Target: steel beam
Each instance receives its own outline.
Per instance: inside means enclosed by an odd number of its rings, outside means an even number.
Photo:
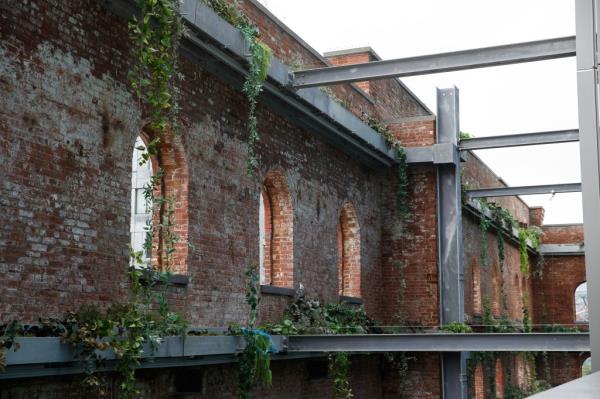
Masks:
[[[597,0],[576,0],[577,68],[578,109],[579,120],[581,172],[582,178],[582,194],[585,246],[586,279],[588,286],[589,322],[592,362],[593,371],[600,371],[600,304],[600,222],[600,153],[599,130],[598,65],[598,43],[597,38],[600,8]]]
[[[566,183],[564,184],[556,184],[544,185],[526,186],[487,188],[467,190],[466,193],[469,198],[500,197],[505,196],[525,195],[548,194],[576,192],[581,192],[581,183]]]
[[[579,130],[562,130],[556,131],[516,134],[495,136],[461,139],[459,146],[461,150],[475,150],[523,146],[560,143],[579,141]]]
[[[322,86],[333,84],[363,81],[386,78],[412,76],[479,68],[505,65],[575,56],[575,36],[536,41],[437,54],[390,60],[378,61],[360,64],[312,69],[294,72],[291,84],[295,88]]]
[[[263,84],[264,89],[259,99],[272,110],[293,123],[305,129],[329,144],[340,149],[360,162],[374,169],[391,166],[396,162],[395,150],[390,149],[382,137],[358,118],[319,89],[305,89],[294,91],[286,89],[290,80],[290,70],[280,61],[273,57],[268,73],[268,80]],[[220,79],[234,87],[241,88],[248,70],[247,59],[249,52],[249,44],[241,32],[222,19],[200,0],[184,0],[181,7],[184,20],[189,31],[181,40],[180,53]],[[126,20],[140,12],[135,0],[97,0],[116,15]]]
[[[438,225],[440,308],[440,323],[445,324],[453,322],[464,323],[464,298],[462,224],[462,213],[460,163],[457,146],[459,138],[459,93],[457,87],[446,89],[437,89],[438,118],[437,127],[437,140],[440,145],[452,145],[454,163],[442,165],[438,168],[438,195],[437,199]],[[466,382],[466,353],[445,353],[442,358],[442,368],[443,390],[445,398],[466,398],[467,391]]]
[[[439,352],[452,353],[473,351],[508,352],[519,351],[580,352],[589,350],[589,334],[583,333],[474,333],[462,334],[440,333],[404,334],[376,335],[331,335],[309,336],[289,336],[288,352],[336,352],[340,351],[357,352]]]

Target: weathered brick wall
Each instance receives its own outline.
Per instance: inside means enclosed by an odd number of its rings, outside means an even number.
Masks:
[[[504,266],[501,270],[498,254],[497,233],[493,227],[488,230],[484,240],[481,232],[479,216],[463,209],[463,234],[465,273],[465,311],[469,318],[477,324],[484,311],[483,302],[488,301],[493,316],[498,317],[505,314],[512,320],[520,322],[523,318],[523,299],[526,292],[531,293],[530,281],[520,269],[519,249],[517,240],[505,238],[505,257]],[[470,152],[467,157],[467,162],[463,163],[463,181],[472,188],[479,187],[500,187],[506,185],[478,158]],[[519,197],[503,197],[501,198],[488,198],[489,202],[496,202],[508,210],[519,223],[529,224],[530,209]],[[488,265],[482,264],[481,248],[483,243],[487,243],[486,249]],[[531,256],[530,263],[532,269],[536,260]],[[530,308],[531,294],[527,304]]]
[[[586,280],[585,265],[585,258],[582,254],[574,256],[545,256],[542,275],[533,279],[533,283],[535,311],[534,315],[536,323],[559,324],[569,325],[575,323],[575,300],[574,293],[577,286]],[[576,225],[551,225],[543,226],[543,234],[542,243],[547,244],[583,244],[583,225]]]
[[[537,366],[538,374],[548,381],[551,385],[555,386],[560,385],[578,378],[582,377],[582,366],[584,361],[590,356],[589,352],[585,352],[581,353],[549,353],[547,356],[547,364],[542,358],[538,358]],[[547,373],[549,370],[549,376]]]
[[[138,387],[141,392],[140,397],[147,399],[181,398],[190,399],[237,399],[237,365],[227,364],[195,367],[197,377],[201,379],[201,392],[194,394],[184,395],[176,392],[175,374],[183,372],[179,369],[143,370],[138,371]],[[311,398],[333,398],[334,385],[331,375],[315,376],[308,373],[312,360],[279,360],[271,363],[273,378],[273,386],[267,389],[259,388],[254,389],[255,397],[269,399],[288,398],[292,399]],[[12,399],[54,399],[97,398],[97,395],[82,390],[80,375],[71,377],[58,377],[21,380],[7,384],[0,384],[0,397]],[[382,398],[381,369],[381,360],[379,356],[351,356],[350,384],[356,398]],[[109,378],[109,398],[118,398],[118,379]],[[440,396],[428,396],[435,399]],[[420,398],[425,396],[410,396]]]
[[[130,159],[134,141],[145,122],[129,90],[125,72],[132,63],[125,21],[121,21],[92,1],[70,1],[55,4],[14,2],[2,10],[2,92],[2,160],[3,184],[2,271],[8,283],[3,285],[2,320],[17,316],[22,320],[35,320],[39,314],[56,315],[87,301],[105,305],[123,294],[127,286],[123,265],[127,264]],[[260,106],[258,112],[261,140],[257,146],[262,168],[252,180],[244,176],[246,102],[240,93],[183,59],[180,66],[186,78],[182,93],[183,127],[180,136],[189,173],[189,240],[197,250],[188,254],[190,285],[177,293],[193,324],[222,325],[246,317],[243,302],[243,271],[248,264],[258,262],[258,198],[267,170],[283,170],[294,208],[294,281],[303,282],[308,295],[318,295],[329,301],[337,299],[337,231],[342,204],[350,202],[355,206],[361,231],[361,258],[365,305],[372,316],[379,317],[381,206],[381,194],[386,178],[360,166],[349,157]],[[33,14],[45,18],[28,18]],[[271,299],[265,298],[266,309]]]
[[[479,188],[486,188],[503,187],[507,184],[500,178],[472,152],[466,152],[467,161],[462,163],[463,177],[463,184],[468,188],[474,189]],[[529,225],[529,207],[518,197],[491,197],[486,199],[490,202],[495,202],[509,210],[513,216],[519,223]]]

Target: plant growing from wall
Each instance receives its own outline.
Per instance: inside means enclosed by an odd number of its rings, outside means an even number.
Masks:
[[[389,146],[396,150],[398,164],[397,177],[397,182],[398,186],[397,190],[396,203],[397,210],[401,220],[405,220],[410,211],[408,204],[408,167],[406,157],[406,153],[400,142],[389,129],[389,127],[385,125],[365,112],[361,116],[361,120],[381,135]]]
[[[521,270],[525,276],[529,277],[530,273],[529,256],[528,249],[529,243],[535,251],[539,253],[541,231],[535,227],[529,228],[519,228],[519,244],[520,262],[520,266]]]
[[[451,322],[440,327],[441,332],[442,331],[456,333],[472,333],[472,328],[464,323],[456,322]]]
[[[258,166],[258,159],[256,155],[255,146],[256,142],[259,138],[256,114],[257,99],[261,92],[270,66],[272,55],[272,50],[264,43],[260,39],[260,33],[258,28],[243,14],[239,11],[235,5],[222,0],[203,0],[203,2],[213,9],[219,16],[241,31],[249,44],[249,71],[242,89],[247,98],[249,105],[249,110],[247,120],[248,135],[247,142],[247,150],[248,154],[247,165],[247,175],[252,177]]]
[[[329,369],[333,377],[334,383],[334,397],[337,399],[351,399],[354,397],[349,382],[349,372],[351,364],[348,354],[345,352],[337,352],[337,353],[329,355]]]
[[[239,399],[252,399],[251,390],[259,383],[266,387],[270,387],[272,383],[272,373],[270,369],[270,356],[275,350],[271,338],[264,330],[255,328],[256,323],[258,319],[258,307],[260,302],[259,289],[259,278],[256,266],[251,265],[246,272],[246,302],[249,307],[248,323],[246,327],[241,327],[234,325],[229,327],[229,333],[235,335],[243,337],[245,344],[244,350],[239,354],[238,359],[239,364],[238,377]]]

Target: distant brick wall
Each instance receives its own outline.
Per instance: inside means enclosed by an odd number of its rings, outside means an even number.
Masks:
[[[585,258],[582,254],[575,256],[544,256],[543,274],[533,280],[535,311],[535,317],[536,323],[565,324],[573,324],[575,320],[575,302],[574,293],[577,286],[586,280],[585,265]],[[543,234],[542,243],[547,244],[583,244],[583,225],[549,225],[543,227]]]
[[[188,395],[177,394],[174,382],[176,373],[182,373],[181,369],[138,370],[138,387],[141,391],[140,397],[147,399],[181,398],[190,399],[238,399],[237,386],[237,364],[194,367],[202,381],[200,393]],[[311,360],[282,360],[272,362],[273,386],[267,389],[258,388],[252,393],[258,398],[273,399],[288,398],[292,399],[331,398],[334,392],[333,378],[327,375],[323,378],[310,377],[309,369]],[[98,396],[82,390],[80,376],[41,378],[15,381],[8,384],[0,384],[0,397],[14,399],[64,399],[94,398]],[[356,398],[382,398],[382,389],[381,360],[379,356],[351,356],[350,384]],[[109,378],[109,397],[118,397],[118,379]],[[439,396],[422,396],[436,399]]]

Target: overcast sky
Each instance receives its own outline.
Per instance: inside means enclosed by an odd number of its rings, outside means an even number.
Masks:
[[[405,57],[573,35],[575,34],[574,0],[451,0],[392,1],[388,0],[260,0],[272,12],[319,52],[370,46],[384,59]],[[460,91],[460,130],[479,136],[577,128],[576,68],[574,58],[566,59],[407,78],[402,80],[435,112],[435,88],[456,85]],[[580,182],[578,143],[540,146],[478,151],[478,155],[501,177],[510,185],[523,185]],[[581,222],[581,195],[576,193],[522,197],[531,205],[540,205],[546,207],[546,224]]]

